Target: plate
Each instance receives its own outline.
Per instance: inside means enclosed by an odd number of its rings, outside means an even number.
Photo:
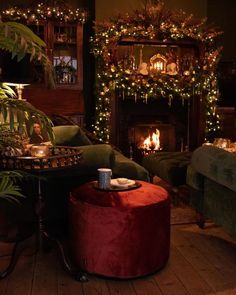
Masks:
[[[103,189],[99,188],[98,183],[98,181],[96,181],[93,183],[93,187],[98,190],[103,191],[109,192],[118,191],[126,191],[136,189],[140,187],[141,187],[141,183],[138,182],[133,180],[129,180],[129,181],[125,186],[123,185],[118,184],[117,181],[113,181],[115,180],[113,178],[111,184],[111,187],[108,189]],[[113,184],[114,182],[115,182],[115,185]]]
[[[117,180],[118,179],[111,179],[111,185],[117,187],[127,187],[131,186],[135,184],[135,180],[128,180],[127,183],[123,184],[119,184]]]

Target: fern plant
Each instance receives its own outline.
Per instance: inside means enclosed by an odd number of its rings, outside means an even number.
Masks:
[[[50,88],[55,86],[54,72],[53,67],[45,52],[46,45],[44,41],[35,34],[26,26],[20,23],[14,22],[4,22],[0,20],[0,49],[10,52],[12,54],[12,58],[16,58],[18,62],[22,60],[27,54],[30,55],[30,61],[33,62],[37,61],[41,63],[44,68],[45,74],[47,77],[46,81],[48,81]]]
[[[46,43],[42,40],[26,26],[20,23],[14,22],[4,22],[0,20],[0,49],[7,51],[12,53],[12,58],[17,58],[17,62],[21,60],[28,54],[30,55],[30,60],[40,62],[43,66],[48,79],[46,79],[53,88],[55,84],[53,67],[45,52]],[[32,131],[33,122],[36,118],[45,130],[47,130],[50,139],[53,140],[52,125],[51,121],[45,114],[34,107],[29,103],[23,100],[17,100],[14,92],[10,87],[3,83],[0,83],[0,114],[2,123],[6,124],[8,121],[10,130],[22,130],[26,123],[30,126],[30,131]]]
[[[16,58],[18,62],[28,54],[32,63],[36,61],[41,63],[45,71],[46,79],[51,87],[55,86],[54,73],[52,65],[45,52],[45,43],[25,25],[15,22],[4,22],[0,20],[0,49],[12,53],[12,58]],[[27,124],[30,128],[30,132],[32,132],[34,119],[37,119],[48,134],[50,140],[53,141],[54,138],[52,128],[52,122],[44,113],[37,109],[29,103],[23,100],[16,99],[15,92],[8,86],[1,82],[0,83],[0,125],[8,128],[9,132],[13,132],[16,130],[23,133],[23,132]],[[0,171],[0,198],[5,198],[11,201],[17,201],[19,197],[22,197],[19,186],[15,184],[14,179],[17,178],[21,178],[22,173],[11,171],[12,172]],[[4,137],[4,132],[1,132],[0,137],[2,145],[6,144],[7,139],[8,143],[15,142],[15,140]]]
[[[26,124],[29,128],[29,132],[32,133],[33,127],[33,123],[37,120],[40,124],[44,130],[46,130],[51,141],[53,142],[54,138],[52,127],[52,123],[50,119],[41,111],[36,108],[28,102],[23,100],[16,99],[14,91],[10,87],[3,83],[0,83],[0,125],[8,126],[11,131],[17,130],[20,132],[24,132],[26,129]]]
[[[1,171],[0,174],[0,199],[3,198],[5,199],[3,200],[7,200],[14,203],[20,204],[19,199],[21,198],[25,198],[21,191],[20,187],[18,186],[16,182],[19,180],[21,180],[23,176],[22,173],[15,171]]]

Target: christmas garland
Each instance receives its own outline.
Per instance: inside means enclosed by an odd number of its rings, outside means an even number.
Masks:
[[[73,9],[68,7],[63,1],[58,0],[53,2],[50,6],[50,1],[46,1],[39,3],[31,8],[26,8],[12,7],[8,9],[1,11],[1,16],[2,20],[7,21],[14,21],[26,23],[38,23],[41,21],[49,20],[56,21],[61,21],[70,23],[71,22],[77,22],[83,24],[86,19],[86,12],[79,8]]]
[[[201,95],[204,99],[206,107],[206,131],[205,129],[206,140],[209,140],[220,127],[219,121],[219,117],[215,112],[215,106],[218,99],[218,88],[216,74],[216,68],[219,58],[221,48],[215,47],[215,38],[222,33],[212,27],[208,27],[206,23],[206,19],[196,20],[192,15],[188,15],[182,11],[173,11],[167,10],[162,2],[157,1],[155,5],[148,4],[143,9],[134,11],[133,15],[128,14],[124,16],[120,15],[106,22],[95,24],[95,37],[91,39],[92,45],[92,50],[97,62],[97,75],[96,92],[97,96],[96,109],[96,120],[94,128],[95,134],[104,141],[109,142],[111,107],[111,101],[115,91],[122,98],[133,98],[135,101],[140,100],[147,103],[149,99],[157,99],[161,97],[167,97],[170,106],[172,99],[181,99],[183,104],[195,94]],[[186,75],[180,74],[173,76],[161,73],[153,75],[142,75],[130,67],[124,68],[123,64],[113,56],[117,46],[121,40],[134,40],[134,42],[151,42],[157,40],[163,44],[168,44],[175,42],[188,41],[201,46],[202,53],[200,59],[195,59],[190,71]]]

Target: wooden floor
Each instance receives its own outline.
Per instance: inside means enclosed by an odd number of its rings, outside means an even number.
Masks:
[[[141,279],[129,280],[125,281],[106,279],[90,275],[88,283],[79,283],[73,279],[66,273],[62,269],[55,252],[41,254],[33,252],[33,248],[28,247],[23,253],[20,258],[15,269],[11,275],[0,281],[0,295],[11,295],[122,295],[183,295],[187,294],[198,295],[203,294],[236,295],[236,239],[232,239],[220,228],[212,224],[208,223],[206,229],[202,230],[193,224],[187,225],[176,225],[172,226],[171,239],[171,252],[169,261],[165,268],[156,274]],[[0,264],[1,270],[9,258],[5,255],[9,252],[9,245],[1,243],[0,246]]]

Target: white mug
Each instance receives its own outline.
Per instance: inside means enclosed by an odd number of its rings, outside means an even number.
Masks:
[[[98,187],[101,189],[109,189],[110,187],[111,178],[112,174],[112,170],[108,168],[101,168],[97,169],[99,175],[98,176]]]

